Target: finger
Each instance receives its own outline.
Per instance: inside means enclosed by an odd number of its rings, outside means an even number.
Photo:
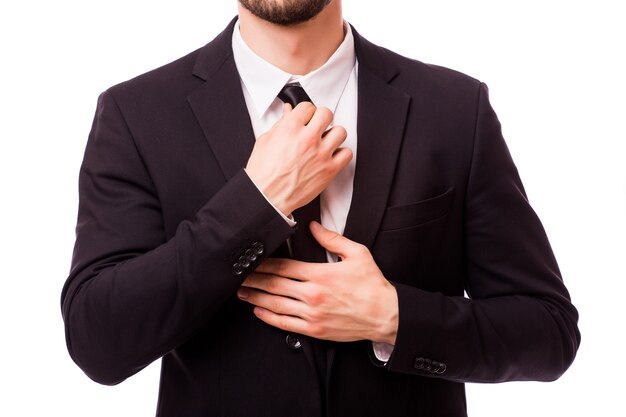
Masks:
[[[334,152],[332,156],[332,163],[334,164],[334,168],[338,171],[340,171],[349,164],[353,157],[353,153],[351,149],[343,147],[338,147]]]
[[[298,122],[298,124],[303,125],[307,125],[310,121],[316,112],[316,107],[312,103],[308,102],[300,102],[289,114],[290,117],[294,117]]]
[[[306,307],[306,305],[300,301],[287,297],[270,294],[245,287],[241,287],[237,292],[237,296],[243,301],[247,302],[256,306],[262,307],[275,313],[284,314],[301,317]]]
[[[283,118],[290,114],[291,113],[293,109],[291,105],[289,103],[285,102],[284,104],[283,102],[283,112],[281,118]]]
[[[308,327],[308,323],[304,320],[298,317],[293,317],[293,316],[277,314],[261,307],[255,307],[253,311],[256,316],[267,324],[285,331],[294,333],[305,334],[305,331]]]
[[[268,274],[261,274],[253,272],[254,273],[249,274],[242,284],[243,287],[247,287],[264,291],[271,294],[290,297],[295,299],[302,300],[303,293],[302,282],[287,278]]]
[[[317,135],[322,136],[332,121],[334,116],[332,112],[327,108],[321,107],[316,109],[316,111],[307,125],[307,127],[315,130]]]
[[[311,263],[295,260],[283,258],[266,258],[255,270],[257,273],[277,275],[282,277],[294,279],[301,281],[308,281],[320,272],[316,270],[323,264]]]
[[[337,255],[343,259],[347,259],[351,257],[355,257],[362,254],[364,250],[364,246],[347,238],[336,232],[323,227],[320,223],[314,221],[309,224],[313,237],[317,240],[320,245],[330,252]]]
[[[335,126],[330,129],[322,136],[323,138],[321,148],[331,153],[335,152],[336,149],[345,141],[347,137],[347,133],[346,129],[341,126]]]

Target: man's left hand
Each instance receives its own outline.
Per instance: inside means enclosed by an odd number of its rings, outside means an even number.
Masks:
[[[307,335],[315,338],[342,342],[362,340],[395,344],[398,322],[398,302],[395,288],[383,275],[366,247],[324,227],[313,221],[309,226],[312,234],[322,247],[341,258],[341,262],[331,263],[310,263],[287,259],[266,259],[243,283],[238,292],[239,298],[254,305],[254,314],[268,324],[287,331]]]

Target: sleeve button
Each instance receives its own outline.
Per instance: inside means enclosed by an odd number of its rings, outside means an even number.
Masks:
[[[252,249],[257,256],[263,254],[264,250],[264,245],[260,242],[256,242],[252,245]]]
[[[244,266],[239,263],[235,263],[232,267],[232,272],[234,276],[241,276],[243,273],[245,269]]]
[[[442,363],[441,362],[436,370],[436,373],[439,374],[443,374],[446,370],[447,369],[446,364]]]
[[[247,251],[246,249],[245,256],[250,260],[248,261],[252,262],[256,261],[257,257],[257,255],[252,249],[248,249]]]
[[[249,258],[245,256],[241,256],[238,263],[244,268],[248,268],[250,266],[250,262]]]

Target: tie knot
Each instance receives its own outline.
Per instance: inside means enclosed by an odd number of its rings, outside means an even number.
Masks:
[[[303,88],[298,84],[286,84],[282,89],[278,95],[279,99],[286,103],[288,103],[293,107],[302,102],[306,101],[310,102],[312,101]]]

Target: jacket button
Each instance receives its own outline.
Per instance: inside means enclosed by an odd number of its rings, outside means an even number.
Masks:
[[[252,248],[251,248],[257,256],[262,254],[264,251],[264,245],[260,242],[255,242],[252,246]]]
[[[245,269],[244,266],[239,263],[235,263],[232,267],[232,272],[234,276],[241,276],[243,273]]]
[[[425,359],[423,369],[426,371],[430,372],[432,368],[432,361],[429,359]]]
[[[421,357],[419,357],[415,359],[414,366],[415,369],[420,370],[424,368],[425,359]]]
[[[300,341],[297,337],[296,335],[289,333],[291,334],[287,334],[286,339],[286,343],[289,348],[295,350],[299,349],[302,345]]]

